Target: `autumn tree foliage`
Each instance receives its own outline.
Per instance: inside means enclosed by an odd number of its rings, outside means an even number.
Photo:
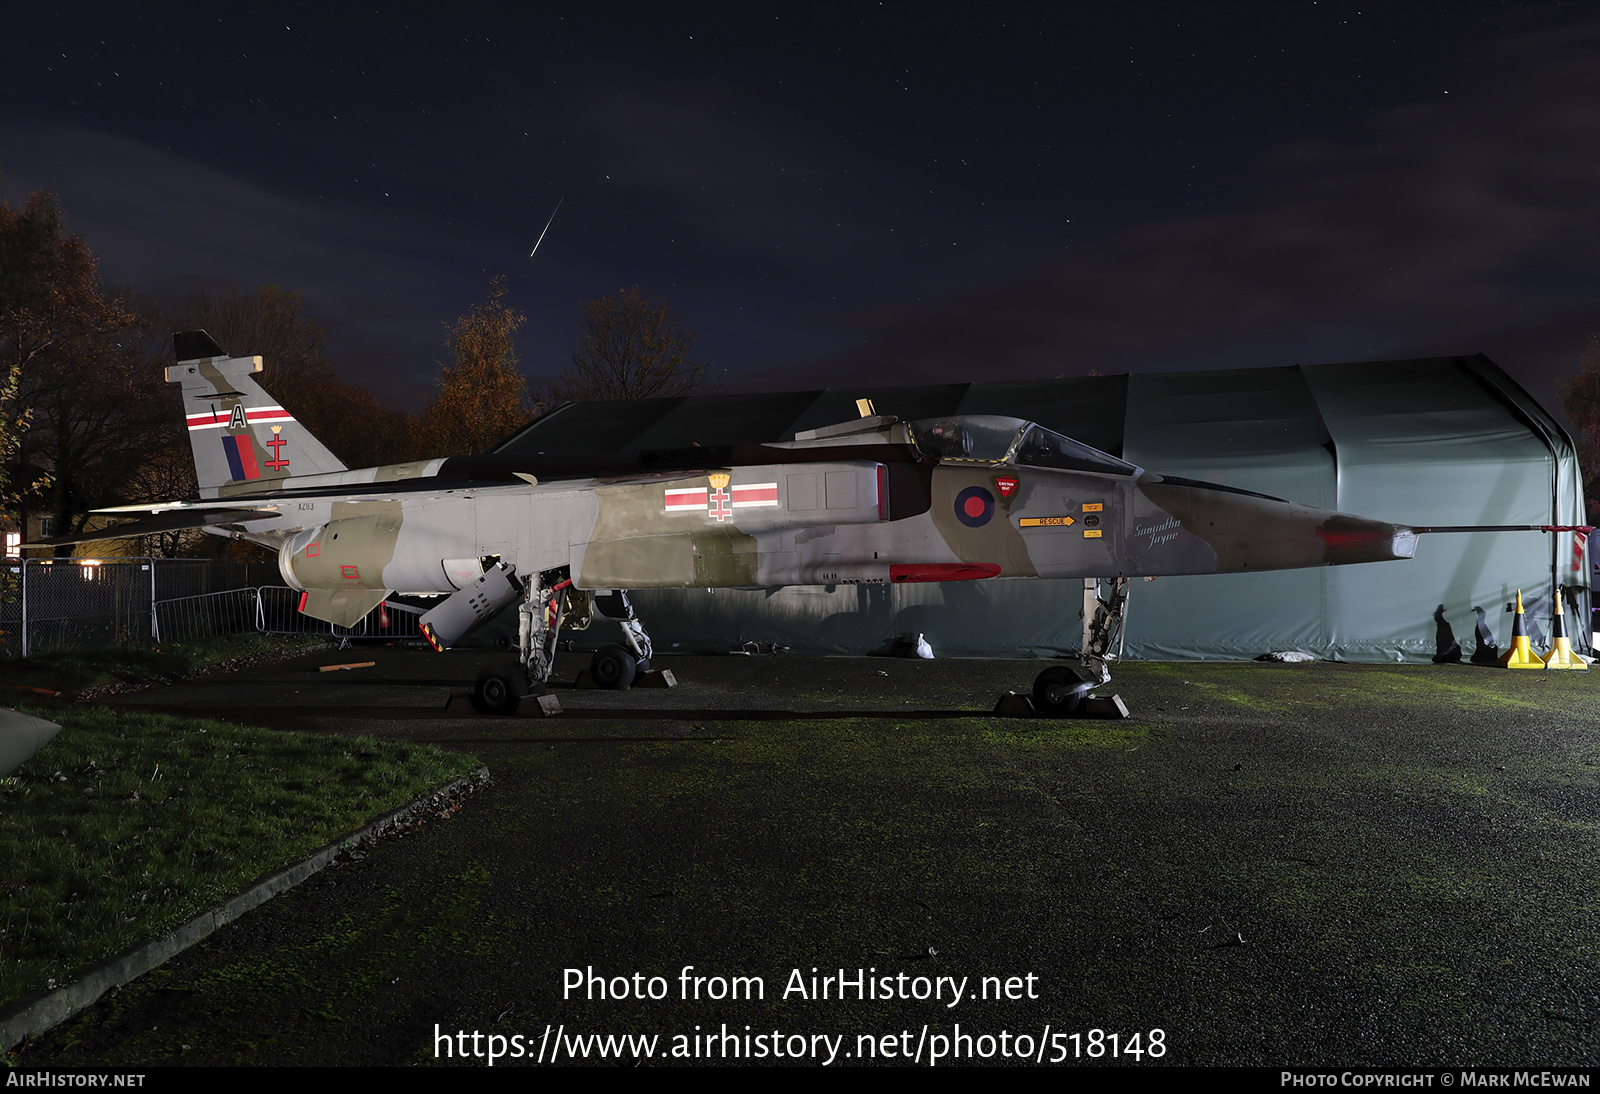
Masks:
[[[18,209],[0,200],[0,351],[5,365],[0,377],[0,460],[9,489],[0,487],[25,526],[29,507],[54,512],[58,532],[79,531],[92,507],[116,501],[133,467],[167,440],[158,424],[162,385],[149,365],[150,331],[148,310],[139,308],[125,293],[103,286],[87,242],[64,231],[60,208],[52,194],[39,191]]]
[[[1591,517],[1600,512],[1600,473],[1600,333],[1591,337],[1581,360],[1582,367],[1579,373],[1560,382],[1559,391],[1565,415],[1577,431],[1578,456],[1585,483],[1588,509]]]
[[[589,301],[584,308],[579,347],[573,354],[572,364],[551,383],[549,396],[552,402],[654,398],[687,395],[704,386],[706,365],[689,361],[690,348],[697,335],[683,330],[667,304],[632,287],[615,295]]]
[[[423,431],[431,442],[431,456],[465,455],[484,451],[525,424],[536,411],[525,379],[518,370],[513,335],[527,318],[506,304],[505,277],[493,278],[487,300],[474,306],[453,325],[446,343],[452,354],[452,363],[442,363],[438,394],[423,413]]]

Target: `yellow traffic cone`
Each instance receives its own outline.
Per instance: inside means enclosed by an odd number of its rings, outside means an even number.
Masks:
[[[1520,589],[1517,591],[1515,619],[1510,648],[1498,659],[1501,667],[1516,669],[1545,669],[1545,663],[1532,649],[1524,628],[1524,611]]]
[[[1586,671],[1590,666],[1572,651],[1565,628],[1562,604],[1559,588],[1556,592],[1553,626],[1552,648],[1543,658],[1547,669],[1556,670],[1577,670]]]

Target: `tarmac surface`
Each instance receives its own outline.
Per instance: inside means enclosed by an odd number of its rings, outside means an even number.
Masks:
[[[1600,673],[1518,673],[1464,666],[1121,664],[1114,685],[1134,713],[1127,722],[992,718],[1003,690],[1026,691],[1045,662],[714,656],[661,657],[681,686],[617,692],[559,688],[560,718],[443,717],[446,698],[469,688],[487,654],[383,649],[328,651],[254,671],[116,697],[112,701],[280,727],[422,740],[477,755],[493,777],[452,819],[433,822],[282,895],[27,1047],[23,1065],[488,1063],[570,1062],[843,1064],[966,1063],[1543,1066],[1600,1064]],[[316,665],[373,659],[375,668],[318,674]],[[566,654],[558,674],[569,681],[587,659]]]

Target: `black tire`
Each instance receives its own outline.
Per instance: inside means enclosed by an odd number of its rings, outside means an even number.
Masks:
[[[480,713],[508,715],[515,713],[522,695],[528,690],[527,672],[518,662],[505,662],[492,665],[484,669],[477,678],[473,698],[473,705]]]
[[[624,647],[617,645],[602,646],[594,655],[591,664],[591,674],[597,686],[604,689],[619,690],[631,687],[637,673],[637,663],[632,653]]]
[[[1095,686],[1092,682],[1085,682],[1075,670],[1066,666],[1055,666],[1042,671],[1033,684],[1032,697],[1035,710],[1040,716],[1054,717],[1070,717],[1081,707],[1085,695]]]

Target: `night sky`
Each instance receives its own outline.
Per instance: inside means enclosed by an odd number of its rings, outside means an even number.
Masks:
[[[887,3],[829,7],[618,5],[496,7],[438,3],[373,10],[273,5],[270,17],[212,4],[30,6],[6,13],[0,45],[0,193],[13,202],[50,187],[113,281],[171,300],[197,288],[275,283],[304,295],[341,372],[415,408],[428,396],[448,324],[506,274],[512,303],[530,317],[517,342],[528,375],[551,376],[571,358],[582,301],[632,285],[666,299],[698,336],[697,354],[726,391],[968,380],[1307,363],[1485,351],[1555,410],[1555,379],[1574,371],[1600,317],[1600,19],[1590,5],[1285,3],[1063,5],[1048,11]],[[561,206],[536,255],[528,254],[558,201]]]

